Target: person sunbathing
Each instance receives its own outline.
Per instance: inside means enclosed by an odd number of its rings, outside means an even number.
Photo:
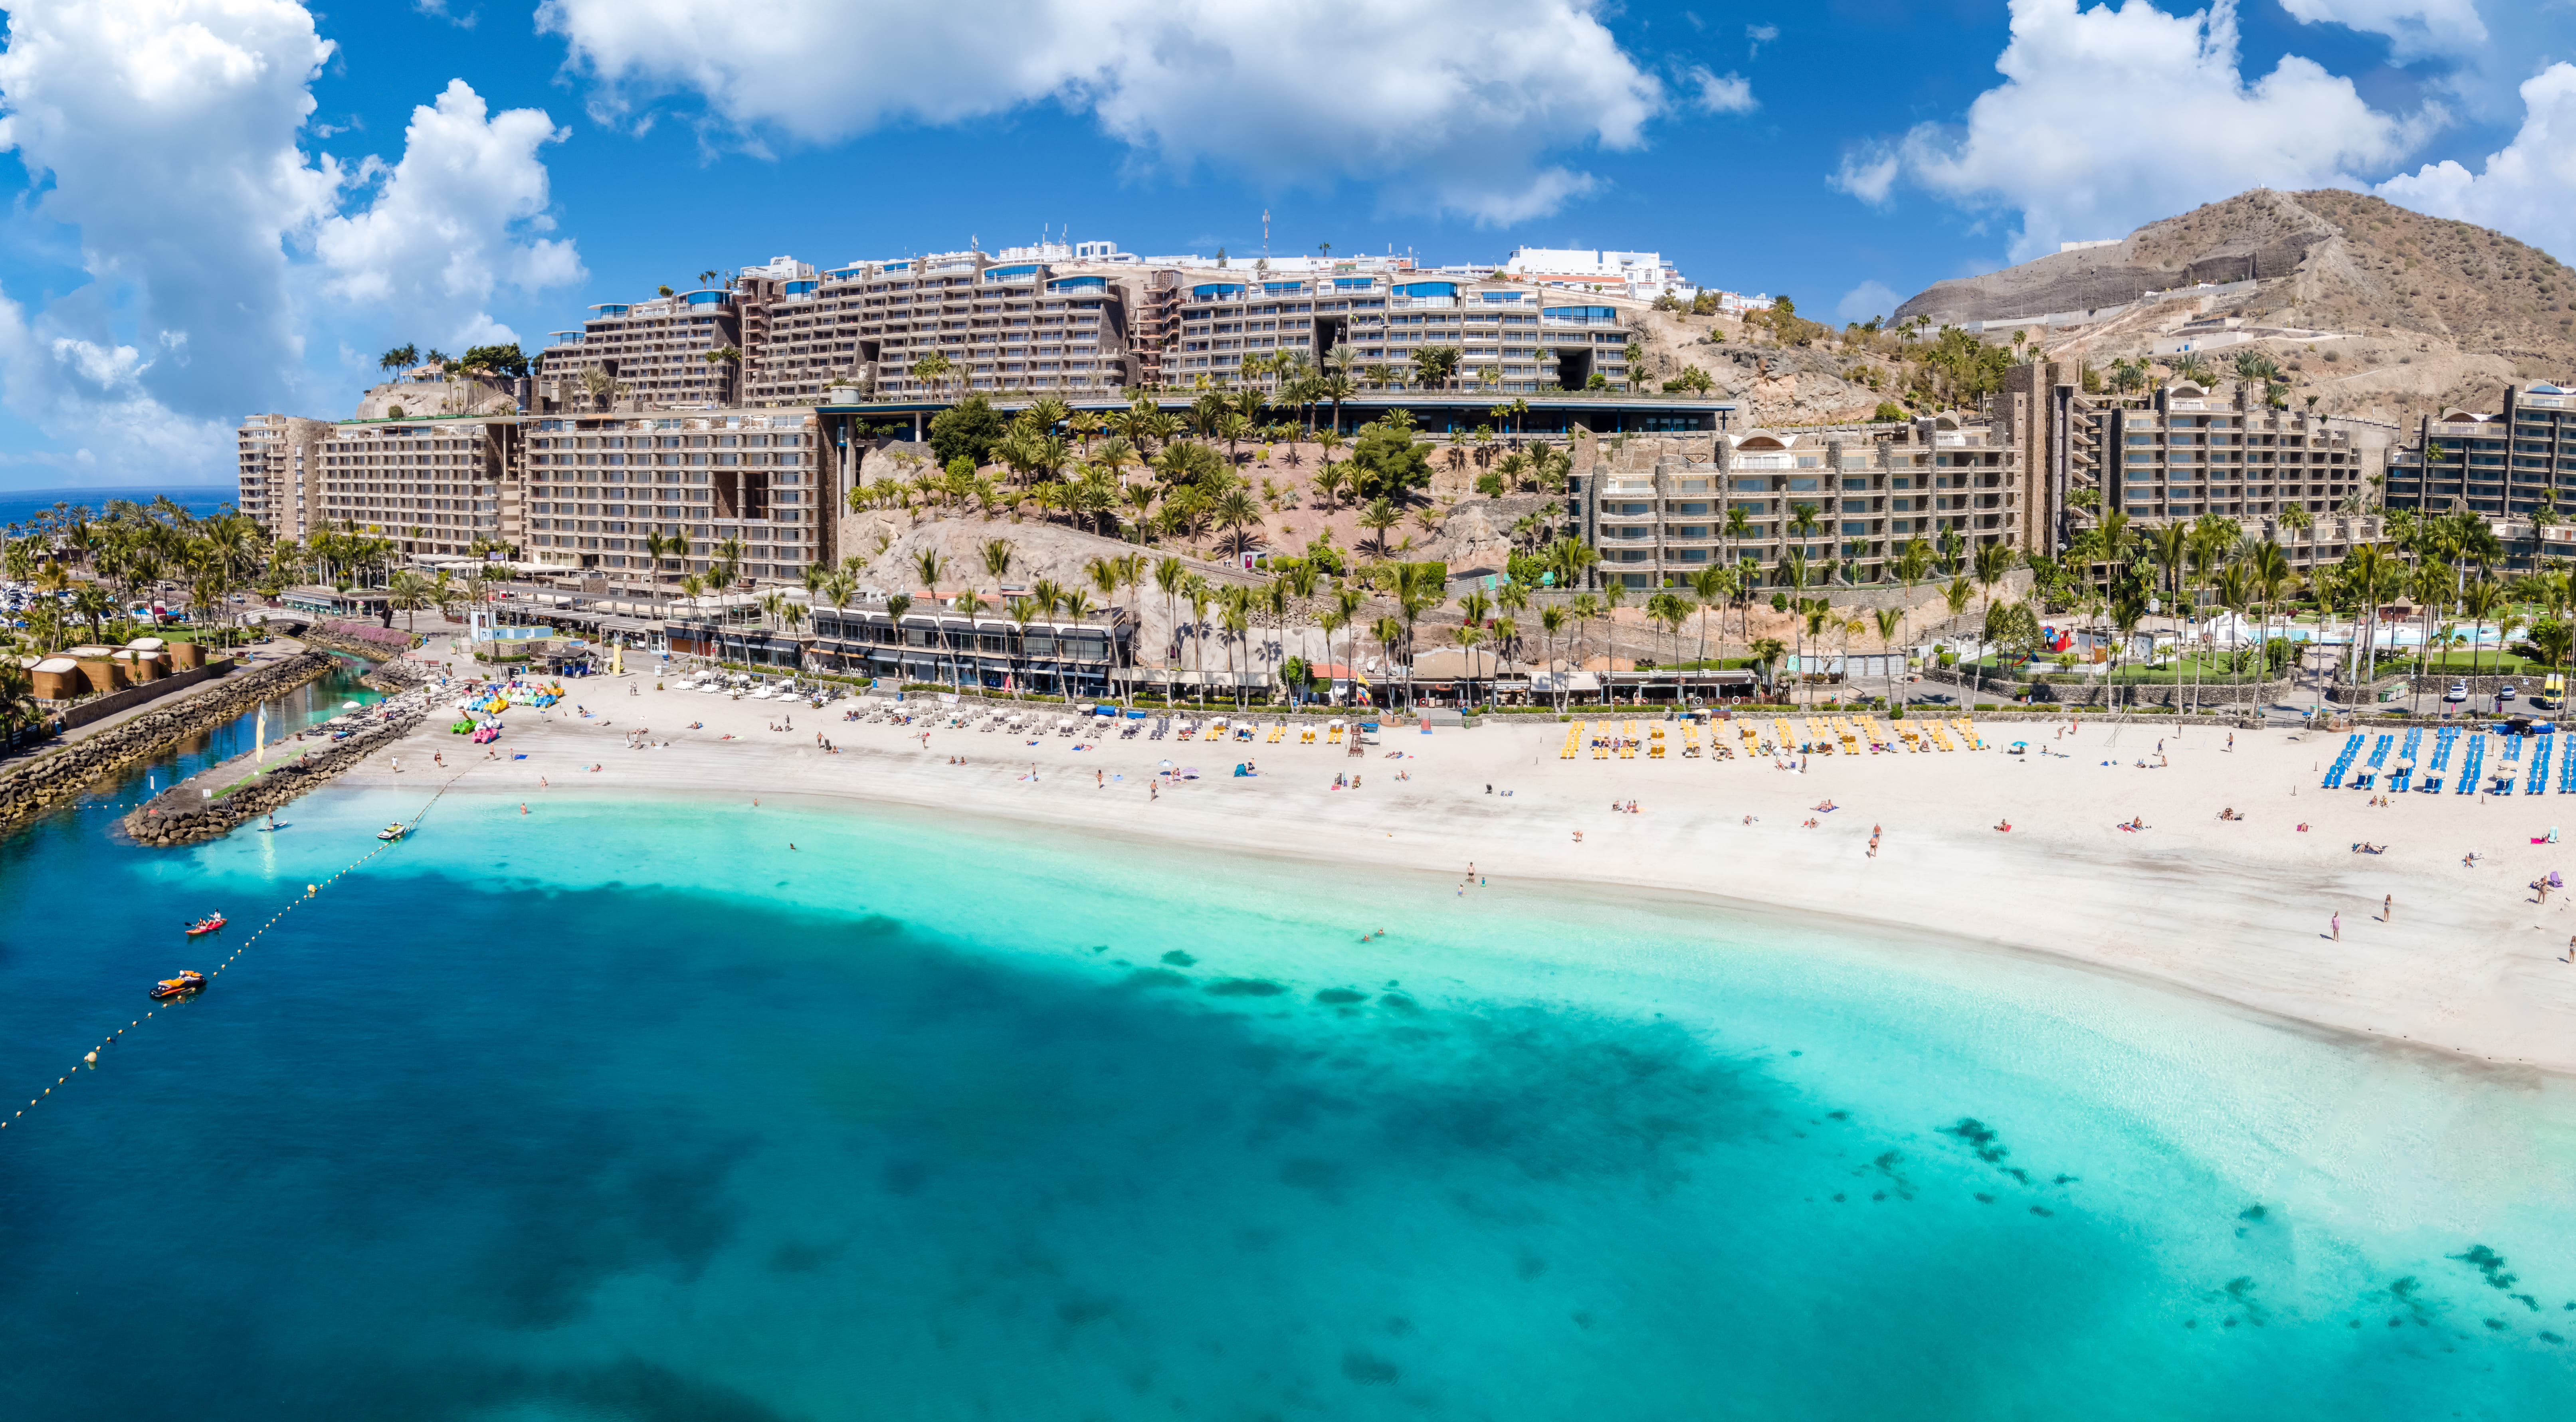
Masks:
[[[2234,821],[2243,818],[2230,806],[2220,812],[2218,818],[2223,821]]]
[[[2010,832],[2012,827],[2008,819],[2000,820],[1997,825],[1993,827],[1997,832]]]
[[[1819,812],[1832,812],[1839,807],[1829,798],[1812,808]]]

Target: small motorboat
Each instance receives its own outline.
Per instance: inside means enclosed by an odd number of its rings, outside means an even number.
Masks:
[[[174,977],[158,981],[150,992],[150,997],[156,1000],[165,1000],[191,994],[202,989],[206,981],[204,974],[191,970],[183,970]]]
[[[381,841],[394,842],[401,840],[407,834],[407,827],[400,823],[393,823],[379,831],[376,837]]]
[[[185,929],[186,936],[193,937],[205,935],[221,929],[227,921],[221,913],[215,913],[200,919]]]

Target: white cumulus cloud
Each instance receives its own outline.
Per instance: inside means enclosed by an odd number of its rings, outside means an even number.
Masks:
[[[1758,106],[1749,81],[1732,72],[1720,76],[1704,66],[1696,66],[1683,73],[1693,92],[1691,102],[1702,112],[1717,114],[1738,114],[1751,112]]]
[[[2481,172],[2473,172],[2455,160],[2431,164],[2381,183],[2374,191],[2391,201],[2418,211],[2492,227],[2547,250],[2561,260],[2576,260],[2576,64],[2555,63],[2520,86],[2526,118],[2510,145],[2488,156]]]
[[[2459,55],[2484,45],[2489,35],[2473,0],[2281,0],[2284,10],[2303,23],[2336,23],[2360,31],[2383,35],[2391,41],[2391,58],[2400,63],[2428,56]]]
[[[1846,293],[1836,305],[1836,315],[1848,322],[1866,321],[1874,316],[1885,316],[1893,313],[1904,298],[1888,286],[1875,280],[1866,280]]]
[[[600,81],[595,109],[605,118],[637,118],[668,92],[694,92],[731,141],[829,143],[899,122],[946,124],[1049,102],[1092,114],[1107,132],[1155,163],[1221,165],[1265,182],[1300,184],[1348,179],[1381,184],[1387,205],[1453,211],[1500,224],[1549,213],[1596,182],[1560,157],[1590,147],[1633,149],[1666,100],[1657,81],[1626,54],[1596,15],[1600,0],[1381,0],[1368,6],[1293,0],[1255,6],[1224,0],[1002,0],[976,7],[928,5],[873,7],[851,45],[821,41],[850,27],[851,9],[837,0],[770,0],[751,21],[735,0],[544,0],[537,23],[568,39],[575,67]]]
[[[2270,73],[2249,82],[2240,69],[2234,0],[2216,0],[2207,11],[2176,17],[2143,0],[2080,9],[2078,0],[2011,0],[2011,40],[1996,64],[2005,81],[1972,102],[1963,127],[1921,126],[1894,142],[1863,146],[1847,156],[1832,183],[1867,201],[1885,201],[1901,179],[1963,206],[2005,210],[2020,217],[2010,248],[2015,261],[2053,251],[2061,241],[2123,234],[2139,225],[2253,187],[2361,186],[2353,173],[2385,168],[2412,148],[2433,113],[2411,121],[2372,109],[2347,80],[2298,55],[2284,56]]]
[[[0,293],[0,399],[56,440],[78,439],[102,480],[221,476],[232,465],[230,427],[251,410],[342,405],[349,391],[310,383],[304,359],[307,329],[332,320],[421,322],[443,337],[492,330],[480,303],[498,282],[539,286],[579,274],[570,244],[542,237],[545,175],[533,156],[554,128],[534,110],[487,117],[481,101],[459,83],[414,117],[408,152],[389,165],[370,158],[353,172],[302,147],[314,105],[309,85],[333,52],[304,6],[289,0],[10,0],[0,68],[0,147],[15,152],[37,191],[33,214],[75,236],[89,283],[33,308]]]
[[[516,339],[481,308],[502,282],[528,290],[576,282],[586,275],[571,242],[533,235],[548,229],[549,178],[538,149],[566,137],[541,110],[517,109],[490,116],[483,99],[458,78],[430,105],[417,106],[406,130],[404,155],[389,168],[370,158],[359,174],[361,182],[381,178],[382,186],[366,210],[322,219],[314,242],[327,274],[325,289],[341,300],[407,311],[442,339],[462,344]]]

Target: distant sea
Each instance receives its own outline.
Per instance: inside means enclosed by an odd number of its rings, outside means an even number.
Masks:
[[[0,525],[23,523],[52,508],[59,502],[102,510],[109,501],[121,499],[144,504],[165,493],[198,516],[212,515],[234,499],[235,491],[222,485],[177,486],[99,487],[20,490],[0,490]]]

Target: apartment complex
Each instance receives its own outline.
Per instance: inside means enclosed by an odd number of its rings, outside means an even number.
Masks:
[[[1454,380],[1460,388],[1518,392],[1584,388],[1596,374],[1614,386],[1628,379],[1627,347],[1635,335],[1616,307],[1550,299],[1534,288],[1494,283],[1396,279],[1376,274],[1199,281],[1185,287],[1179,305],[1179,340],[1162,363],[1169,383],[1237,380],[1245,358],[1291,353],[1318,367],[1346,346],[1359,367],[1382,367],[1388,382],[1402,383],[1418,349],[1456,347],[1461,356]]]
[[[471,556],[490,546],[510,542],[515,510],[504,505],[518,453],[519,423],[515,417],[463,417],[422,421],[295,422],[315,428],[303,519],[260,519],[274,536],[308,538],[321,531],[352,532],[392,541],[399,552],[413,556]]]
[[[943,389],[966,391],[1020,390],[1070,396],[1115,392],[1141,380],[1133,345],[1135,313],[1158,275],[1126,270],[1078,271],[1032,257],[994,259],[973,251],[868,266],[824,287],[814,324],[832,329],[874,373],[874,389],[883,396],[922,396]],[[946,362],[945,374],[915,372],[934,354]]]
[[[658,560],[661,573],[704,573],[728,541],[737,545],[742,577],[793,580],[811,563],[832,561],[831,493],[810,411],[762,411],[681,416],[537,417],[518,422],[526,446],[523,527],[516,531],[524,560],[561,568],[645,572],[656,568],[650,538],[685,540],[686,548]]]
[[[1870,584],[1894,578],[1893,561],[1917,536],[1936,546],[1951,538],[1964,550],[1995,542],[2027,547],[2029,496],[2022,451],[2005,427],[1941,417],[1901,426],[1865,426],[1822,432],[1755,430],[1717,436],[1706,461],[1673,450],[1679,441],[1632,443],[1573,479],[1567,512],[1582,537],[1600,552],[1599,577],[1639,589],[1664,586],[1716,564],[1751,561],[1773,571],[1794,552],[1806,560],[1817,583]]]
[[[1075,397],[1135,387],[1235,380],[1244,354],[1295,351],[1316,364],[1336,345],[1349,344],[1356,362],[1396,368],[1424,345],[1458,346],[1464,383],[1505,392],[1581,388],[1597,375],[1614,386],[1626,380],[1632,316],[1607,302],[1683,290],[1679,274],[1654,253],[1518,249],[1506,263],[1421,269],[1405,256],[1260,258],[1245,268],[1195,256],[1137,257],[1106,241],[939,253],[819,269],[786,255],[741,270],[720,287],[598,306],[580,330],[552,332],[541,356],[534,414],[810,406],[845,388],[897,399],[970,391],[1024,391]],[[947,369],[913,374],[935,355]]]
[[[307,538],[321,516],[318,499],[308,504],[308,498],[319,494],[318,482],[308,487],[320,467],[318,446],[328,438],[330,423],[273,413],[250,415],[237,431],[237,508],[280,538]]]
[[[775,410],[671,416],[514,416],[330,423],[263,414],[244,423],[241,507],[277,537],[307,539],[324,530],[388,539],[406,557],[466,557],[507,548],[521,561],[572,570],[649,572],[656,562],[647,539],[657,534],[686,544],[659,561],[663,573],[705,572],[729,539],[745,577],[792,581],[811,563],[830,560],[832,486],[811,412]]]
[[[2355,447],[2350,430],[2312,412],[2272,409],[2265,403],[2260,385],[2240,384],[2225,394],[2188,383],[2172,383],[2145,397],[2104,401],[2084,413],[2101,462],[2104,506],[2118,508],[2144,527],[2219,514],[2279,543],[2299,567],[2339,561],[2354,541],[2376,537],[2377,521],[2357,510],[2372,497],[2373,451]],[[2282,517],[2294,508],[2307,515],[2304,532]]]
[[[2428,514],[2467,511],[2484,517],[2506,547],[2508,568],[2528,571],[2543,560],[2576,557],[2576,531],[2559,522],[2576,511],[2576,393],[2547,382],[2507,389],[2501,412],[2446,411],[2423,419],[2409,444],[2389,452],[2385,491],[2385,506]]]
[[[743,306],[734,291],[711,289],[680,293],[639,303],[598,305],[581,330],[554,332],[538,358],[537,407],[542,413],[608,409],[621,402],[648,407],[724,407],[736,404],[740,367],[723,352],[743,349]]]

